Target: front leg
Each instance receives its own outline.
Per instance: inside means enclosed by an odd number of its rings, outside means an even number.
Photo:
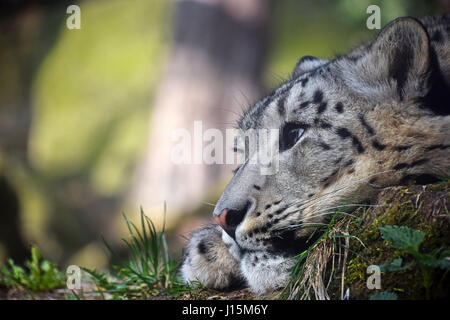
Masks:
[[[194,281],[198,281],[209,288],[220,289],[232,289],[241,286],[245,283],[240,270],[240,255],[239,250],[232,239],[224,233],[222,238],[222,229],[217,225],[212,225],[205,228],[197,230],[193,233],[191,238],[187,246],[183,264],[181,268],[181,272],[183,280],[188,283]]]
[[[298,260],[294,257],[289,257],[282,254],[278,254],[267,251],[248,251],[243,256],[241,262],[241,270],[247,280],[247,282],[252,291],[259,296],[265,296],[273,299],[288,283],[291,275],[291,271]],[[272,296],[271,294],[276,294]]]

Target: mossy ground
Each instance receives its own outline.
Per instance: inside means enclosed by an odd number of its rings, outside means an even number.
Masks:
[[[390,247],[388,242],[384,241],[378,228],[387,225],[405,226],[425,232],[425,239],[420,248],[420,253],[428,253],[438,248],[450,249],[449,182],[424,186],[394,187],[383,190],[378,197],[377,206],[368,208],[359,208],[354,214],[355,218],[345,217],[337,227],[352,236],[348,242],[347,255],[344,272],[335,272],[338,276],[334,277],[327,291],[332,299],[339,299],[343,290],[349,289],[350,299],[367,299],[377,291],[386,291],[396,293],[398,299],[440,299],[450,297],[450,274],[438,268],[429,270],[429,290],[426,290],[424,270],[414,260],[412,256]],[[413,263],[413,268],[406,270],[385,272],[381,273],[381,290],[369,290],[367,286],[367,278],[371,275],[366,273],[368,265],[377,265],[388,264],[397,258],[403,258],[403,264]],[[329,238],[323,241],[331,241]]]

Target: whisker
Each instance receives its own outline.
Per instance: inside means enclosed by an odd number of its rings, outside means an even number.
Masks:
[[[353,181],[353,183],[335,190],[329,192],[324,194],[317,198],[309,199],[308,203],[309,202],[319,199],[319,201],[315,202],[315,204],[319,204],[324,201],[329,199],[327,197],[334,195],[347,189],[354,185],[355,183],[370,179],[371,177],[385,173],[392,172],[396,171],[394,170],[388,170],[386,171],[378,172],[363,178]]]
[[[200,201],[201,203],[209,205],[214,207],[217,205],[215,204],[203,201]]]
[[[231,113],[239,117],[242,115],[236,111],[235,110],[221,107],[217,107],[216,109],[226,111]]]
[[[382,205],[372,205],[354,204],[349,204],[345,205],[340,205],[332,207],[328,207],[320,210],[318,211],[313,211],[313,213],[319,213],[327,210],[343,208],[344,207],[379,207]],[[312,215],[308,215],[309,218]],[[332,211],[335,212],[337,211]],[[341,213],[340,211],[339,213]],[[342,213],[344,213],[343,211]]]

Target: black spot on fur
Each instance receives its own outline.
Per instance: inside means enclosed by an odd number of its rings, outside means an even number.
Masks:
[[[310,194],[308,194],[308,198],[310,198],[314,196],[314,194],[312,193]]]
[[[357,149],[358,153],[363,153],[365,150],[358,138],[356,136],[352,136],[352,143]]]
[[[352,135],[346,128],[341,128],[343,127],[336,129],[336,133],[343,139],[345,139],[351,137],[352,141],[352,143],[356,148],[358,152],[359,153],[363,153],[365,150],[360,141],[357,137]]]
[[[336,111],[339,113],[343,113],[344,111],[344,107],[342,103],[341,102],[337,102],[335,106]]]
[[[317,240],[320,235],[319,231],[315,233],[312,237],[298,238],[296,236],[296,230],[289,230],[279,233],[272,238],[270,240],[271,247],[273,252],[278,253],[284,254],[295,255],[300,253],[304,251],[313,243]]]
[[[393,149],[396,151],[400,151],[399,152],[407,150],[412,147],[410,146],[397,146]]]
[[[327,122],[322,120],[320,123],[320,127],[324,129],[328,129],[332,127],[332,125]]]
[[[274,99],[275,97],[274,91],[272,94],[265,98],[262,102],[262,107],[258,109],[261,109],[256,111],[258,115],[264,111],[264,109],[268,107]]]
[[[211,260],[211,256],[210,258],[208,254],[209,249],[204,241],[203,240],[199,242],[198,246],[198,250],[199,252],[203,257],[209,261]]]
[[[330,150],[331,148],[329,145],[324,142],[321,142],[320,145],[322,148],[322,149],[326,150]]]
[[[349,55],[345,56],[345,60],[346,59],[349,61],[353,62],[353,63],[358,61],[361,57],[361,55]]]
[[[443,150],[449,148],[450,148],[450,145],[436,144],[438,145],[432,145],[425,148],[426,151],[429,151],[438,149]]]
[[[283,95],[290,90],[295,83],[294,81],[289,81],[291,82],[286,82],[283,86],[275,90],[265,97],[260,103],[258,107],[252,109],[252,119],[260,119],[261,115],[264,111],[271,103],[276,98]],[[256,128],[259,123],[255,120],[253,124],[249,126],[249,124],[242,121],[246,117],[242,117],[238,122],[238,126],[243,129],[250,129],[251,127]]]
[[[363,115],[360,115],[359,118],[362,125],[371,136],[375,134],[375,132],[373,128],[367,123]]]
[[[419,175],[405,175],[399,182],[400,185],[403,185],[408,184],[413,181],[415,181],[415,184],[424,185],[435,183],[439,181],[439,178],[429,174],[423,174]]]
[[[322,102],[323,98],[323,92],[321,90],[317,89],[314,93],[313,97],[313,101],[314,103],[318,103]]]
[[[333,161],[334,166],[335,165],[339,164],[342,160],[344,158],[341,157]]]
[[[301,84],[302,87],[306,87],[305,86],[309,80],[309,78],[304,78],[300,80]]]
[[[412,167],[421,165],[426,163],[430,160],[428,159],[421,159],[416,161],[415,161],[410,164],[404,163],[400,163],[393,167],[394,170],[398,170],[406,168],[410,168]]]
[[[269,208],[273,205],[269,204],[265,206],[265,210],[269,209]]]
[[[253,188],[257,190],[261,190],[261,187],[256,185],[253,185]]]
[[[386,147],[386,145],[379,143],[375,138],[372,142],[372,146],[376,149],[380,151],[384,150]]]
[[[350,137],[351,135],[351,133],[345,128],[341,128],[343,127],[336,129],[336,132],[340,137],[344,139]]]
[[[277,211],[276,210],[274,214],[278,215],[279,214],[280,214],[286,210],[288,208],[286,207],[279,209]]]
[[[324,112],[326,110],[327,106],[327,102],[322,102],[319,106],[317,110],[317,113],[320,114]]]
[[[355,171],[353,168],[349,170],[348,169],[348,174],[353,174]]]
[[[301,57],[299,60],[296,65],[298,66],[304,63],[304,62],[317,60],[317,58],[313,56],[309,55],[308,55]]]
[[[306,102],[301,103],[299,107],[299,109],[302,109],[308,106],[310,102],[308,101],[304,101]]]
[[[339,171],[339,169],[336,169],[334,172],[327,177],[322,179],[321,182],[323,182],[331,180],[331,178],[333,178]]]
[[[410,164],[409,167],[412,167],[424,164],[428,162],[430,160],[428,159],[421,159],[416,161],[415,161]]]
[[[284,95],[278,100],[277,107],[279,113],[282,118],[285,114],[286,113],[285,106],[286,95]]]
[[[351,159],[347,161],[344,165],[344,167],[347,167],[353,164],[355,162]]]
[[[442,34],[438,29],[433,35],[431,38],[431,40],[435,42],[439,42],[441,41],[443,37],[442,38]]]
[[[406,163],[400,163],[396,165],[392,168],[395,170],[400,170],[408,167],[408,164]]]
[[[275,90],[275,92],[273,94],[276,96],[283,94],[291,90],[291,89],[295,83],[295,81],[290,81],[280,88]]]
[[[230,280],[229,284],[227,288],[223,289],[225,292],[229,292],[237,290],[242,289],[247,286],[246,280],[241,277],[240,277],[233,275],[232,275],[230,279]]]
[[[258,217],[262,214],[260,212],[256,212],[256,216]]]

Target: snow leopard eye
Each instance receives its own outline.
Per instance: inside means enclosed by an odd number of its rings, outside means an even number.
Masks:
[[[283,127],[280,139],[280,152],[287,150],[291,148],[299,141],[306,129],[306,128],[303,124],[293,123],[288,123]]]

